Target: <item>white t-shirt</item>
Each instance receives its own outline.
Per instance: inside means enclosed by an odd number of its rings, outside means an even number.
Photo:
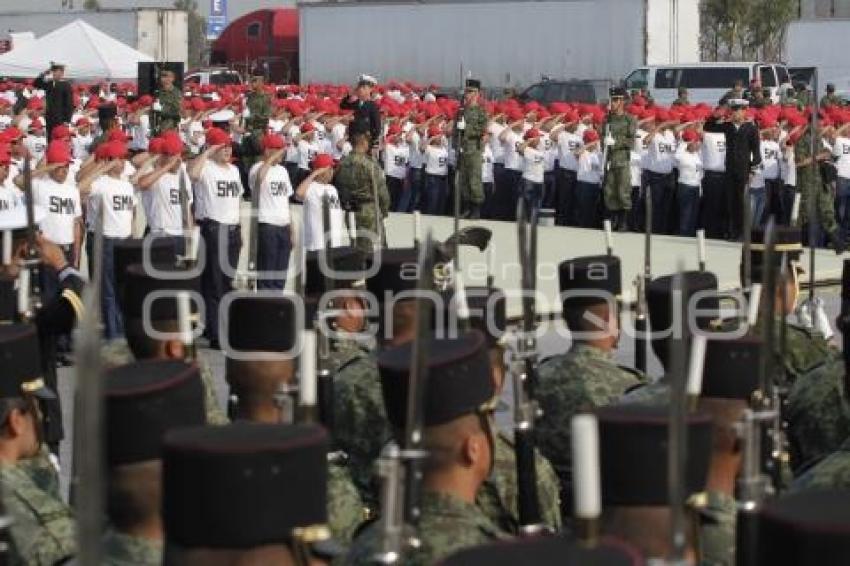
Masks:
[[[336,189],[333,185],[320,183],[314,181],[308,187],[303,198],[304,208],[304,243],[308,251],[324,249],[324,241],[322,213],[323,199],[327,196],[329,200],[330,226],[330,238],[332,247],[342,246],[343,222],[343,214]]]
[[[633,149],[630,152],[630,179],[632,187],[640,187],[642,182],[642,162],[643,158],[642,153]]]
[[[147,150],[149,141],[150,133],[149,116],[146,114],[142,114],[139,118],[139,123],[131,126],[131,132],[130,133],[132,138],[129,145],[130,149],[141,151]]]
[[[424,155],[425,159],[425,169],[427,174],[431,175],[444,176],[448,174],[448,149],[444,146],[437,146],[428,144],[425,149]]]
[[[522,155],[516,150],[521,140],[519,134],[518,134],[512,130],[505,135],[505,140],[502,145],[504,156],[504,165],[506,169],[517,171],[523,171]]]
[[[268,122],[268,130],[273,133],[280,134],[285,124],[284,121],[272,118]]]
[[[298,145],[293,141],[300,134],[300,128],[292,124],[285,133],[287,141],[287,146],[284,160],[288,163],[297,163],[298,161],[299,152]]]
[[[258,222],[279,226],[287,226],[290,222],[289,197],[294,193],[288,171],[282,166],[278,164],[270,167],[259,188],[258,199]],[[252,167],[249,173],[249,184],[252,191],[258,190],[258,175],[263,165],[263,161],[257,161]]]
[[[778,142],[771,140],[762,140],[760,146],[762,158],[762,163],[760,168],[763,175],[764,180],[776,180],[781,178],[779,163],[781,156],[781,152]]]
[[[387,144],[384,151],[384,169],[387,176],[399,179],[404,179],[407,174],[407,169],[409,161],[409,149],[407,145],[403,144]]]
[[[493,158],[493,163],[504,163],[504,149],[502,143],[498,138],[506,126],[497,122],[491,122],[487,125],[487,131],[491,134],[488,142]]]
[[[533,183],[543,183],[544,178],[545,158],[545,152],[527,145],[523,151],[523,178]]]
[[[582,151],[578,159],[577,180],[580,182],[596,184],[601,183],[601,157],[598,150],[592,151]]]
[[[557,148],[547,133],[543,133],[541,137],[541,145],[544,156],[544,171],[548,173],[554,170],[557,157]]]
[[[676,154],[676,166],[679,172],[678,182],[685,185],[701,187],[702,171],[702,164],[700,154],[696,152],[687,151],[686,144],[682,144],[681,148]]]
[[[91,134],[83,136],[83,135],[78,134],[72,138],[72,151],[74,158],[83,161],[90,155],[89,148],[93,140]]]
[[[675,136],[669,129],[662,132],[657,132],[649,142],[647,168],[654,173],[667,174],[671,172],[675,163],[675,155],[676,141]]]
[[[24,144],[31,154],[33,163],[34,164],[38,163],[43,157],[45,153],[47,145],[47,141],[46,137],[42,136],[29,135],[24,138]]]
[[[33,199],[34,204],[43,207],[46,211],[46,215],[40,226],[45,238],[59,245],[65,245],[74,243],[74,231],[75,221],[82,216],[82,210],[79,191],[76,186],[68,182],[60,184],[48,177],[32,179]]]
[[[132,186],[128,181],[111,177],[107,175],[102,175],[92,183],[90,192],[88,196],[88,216],[87,220],[90,230],[94,228],[100,220],[101,213],[103,213],[103,236],[113,238],[125,238],[130,236],[132,232],[133,214],[136,202],[136,198]]]
[[[424,163],[424,154],[420,149],[421,137],[418,131],[414,130],[411,135],[410,142],[408,143],[409,151],[409,167],[413,169],[421,169]]]
[[[578,159],[576,154],[583,146],[583,142],[581,138],[574,133],[563,130],[559,135],[557,144],[558,146],[558,159],[560,168],[573,171],[577,171],[578,167]]]
[[[309,170],[311,161],[315,158],[319,151],[318,143],[314,142],[309,142],[304,139],[300,139],[297,145],[298,151],[298,160],[297,160],[299,169]]]
[[[201,122],[193,120],[189,123],[188,130],[188,134],[185,138],[184,141],[188,146],[191,153],[198,154],[206,143],[205,138],[205,131]]]
[[[184,182],[188,194],[187,205],[192,203],[191,182],[183,165],[177,173],[167,173],[162,176],[147,190],[142,192],[142,199],[145,208],[148,224],[152,232],[162,232],[175,236],[183,235],[184,224],[183,217],[183,211],[180,201],[180,175],[184,175]]]
[[[838,177],[850,179],[850,138],[841,136],[836,138],[833,148],[832,154],[835,159],[835,164]]]
[[[712,132],[704,132],[701,150],[701,157],[705,171],[720,172],[725,172],[725,165],[726,143],[725,134]]]
[[[23,193],[8,179],[2,184],[0,184],[0,211],[10,210],[19,206],[23,205]]]
[[[342,123],[336,123],[329,133],[328,140],[331,144],[331,154],[333,158],[339,160],[345,155],[343,153],[346,142],[344,142],[346,134],[346,126]]]
[[[241,180],[238,169],[231,164],[220,165],[214,162],[208,161],[203,168],[198,182],[195,188],[197,201],[196,214],[199,219],[209,219],[224,224],[234,225],[240,222],[240,200],[244,189]]]
[[[484,147],[482,159],[482,183],[494,183],[494,159],[492,149],[490,144],[488,144]]]

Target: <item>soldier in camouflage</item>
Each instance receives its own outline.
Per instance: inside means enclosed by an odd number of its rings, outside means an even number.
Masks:
[[[495,433],[493,470],[479,490],[476,496],[476,504],[490,520],[506,533],[519,534],[518,488],[516,455],[512,435],[500,429]],[[470,317],[467,325],[484,333],[487,340],[491,364],[491,372],[496,398],[501,398],[505,382],[505,350],[504,339],[507,325],[506,308],[506,296],[501,289],[489,287],[467,287],[465,293]],[[544,525],[553,532],[559,532],[562,528],[558,479],[549,461],[536,450],[536,464],[538,499]],[[447,294],[444,298],[445,321],[450,324],[456,319],[457,306]]]
[[[543,361],[538,371],[539,379],[536,395],[543,414],[538,421],[537,438],[541,451],[552,463],[560,481],[562,510],[565,516],[572,513],[569,504],[572,500],[572,477],[570,422],[574,414],[616,402],[624,392],[642,383],[645,377],[640,373],[617,365],[612,358],[619,338],[619,310],[615,302],[621,291],[621,271],[619,258],[611,256],[590,256],[562,262],[559,267],[561,293],[566,295],[563,304],[563,316],[572,336],[572,347],[568,352]]]
[[[108,469],[107,512],[109,527],[103,542],[103,563],[112,566],[138,565],[153,566],[162,563],[161,488],[161,445],[164,434],[173,429],[204,425],[206,420],[203,399],[203,387],[197,366],[180,361],[163,360],[137,362],[111,369],[105,376],[105,402],[104,423],[106,443],[105,452]]]
[[[37,457],[41,452],[41,436],[42,418],[39,406],[42,400],[55,399],[55,393],[44,385],[41,376],[38,336],[34,326],[22,324],[0,325],[0,356],[4,361],[4,370],[0,385],[0,422],[5,432],[0,439],[0,488],[5,512],[11,520],[11,526],[7,526],[11,547],[8,555],[10,564],[56,564],[72,558],[76,551],[75,523],[71,509],[54,491],[46,491],[34,480],[29,467],[21,465],[22,460]],[[50,480],[50,484],[55,485],[59,480]]]
[[[841,255],[845,250],[846,246],[836,220],[833,195],[822,179],[820,169],[816,164],[818,160],[830,158],[828,151],[821,155],[812,156],[811,135],[811,126],[806,126],[803,135],[798,137],[794,148],[797,171],[797,181],[796,188],[800,195],[800,213],[798,219],[798,226],[803,226],[808,235],[808,224],[810,220],[809,199],[814,198],[815,202],[816,226],[825,233],[836,253]],[[821,232],[817,231],[818,241]]]
[[[246,171],[250,170],[254,163],[263,152],[261,142],[268,129],[269,120],[272,113],[271,101],[265,90],[265,80],[262,68],[258,68],[252,71],[251,82],[251,89],[245,97],[245,134],[242,144],[242,157],[243,165]]]
[[[383,172],[379,165],[370,155],[370,141],[368,133],[355,129],[349,136],[353,147],[352,152],[339,163],[334,178],[334,184],[339,194],[343,207],[354,211],[358,235],[355,241],[355,247],[367,253],[371,253],[375,245],[383,247],[386,243],[384,220],[389,213],[390,198]]]
[[[476,493],[490,472],[493,464],[492,446],[494,393],[489,356],[484,337],[479,331],[473,330],[454,339],[432,339],[428,359],[429,377],[423,400],[423,447],[438,458],[430,458],[422,481],[421,516],[417,533],[422,545],[417,549],[406,549],[402,563],[416,565],[432,565],[459,550],[498,539],[502,534],[474,503]],[[395,430],[401,430],[405,423],[412,345],[405,345],[384,350],[378,357],[387,412]],[[372,523],[355,539],[345,563],[349,565],[373,564],[375,555],[381,548],[381,523]]]
[[[156,99],[153,106],[154,116],[154,122],[151,134],[157,136],[168,130],[177,130],[180,124],[182,100],[182,93],[175,83],[176,77],[174,71],[167,69],[162,69],[160,73],[160,84],[156,94]]]
[[[480,209],[484,199],[483,187],[481,179],[483,152],[483,136],[486,131],[488,122],[487,114],[480,104],[479,99],[481,85],[480,81],[473,79],[467,79],[465,87],[463,106],[455,121],[455,128],[459,158],[457,166],[457,177],[456,190],[460,191],[461,206],[467,210],[466,215],[472,218],[480,218]]]
[[[225,370],[232,406],[232,416],[234,420],[271,424],[285,422],[291,418],[291,403],[281,397],[280,392],[288,390],[295,380],[294,361],[286,353],[293,349],[299,329],[295,328],[298,317],[295,306],[290,298],[259,296],[243,296],[230,305],[228,334],[231,351],[227,353]],[[364,517],[364,505],[353,484],[344,458],[332,453],[328,466],[327,500],[329,525],[335,537],[346,543]]]
[[[606,211],[613,221],[615,228],[624,231],[628,228],[626,221],[632,206],[631,197],[631,189],[630,154],[633,148],[637,130],[637,121],[633,116],[625,112],[625,100],[626,92],[623,87],[610,88],[610,108],[601,130],[605,135],[604,142],[607,152],[607,161],[603,165],[604,184],[603,191]]]
[[[848,437],[835,452],[831,454],[795,479],[790,487],[790,491],[795,491],[833,489],[850,490],[850,437]]]
[[[821,99],[819,105],[822,108],[827,108],[831,106],[844,106],[844,104],[840,97],[836,93],[836,89],[835,84],[829,82],[826,86],[826,93]]]

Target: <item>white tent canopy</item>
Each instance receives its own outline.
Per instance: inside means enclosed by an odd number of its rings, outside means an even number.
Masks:
[[[85,22],[78,19],[20,47],[0,56],[0,76],[21,77],[34,77],[50,67],[51,60],[67,64],[66,77],[70,79],[87,80],[114,79],[132,79],[137,77],[137,63],[154,61],[151,57],[124,44]]]

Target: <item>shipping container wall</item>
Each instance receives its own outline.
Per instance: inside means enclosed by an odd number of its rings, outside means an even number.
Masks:
[[[644,0],[575,0],[577,1],[434,3],[299,5],[301,83],[316,82],[351,83],[359,73],[372,73],[381,81],[397,78],[450,86],[459,84],[463,75],[470,72],[489,86],[522,86],[538,81],[543,74],[556,78],[619,79],[644,61]]]
[[[819,71],[819,94],[824,94],[826,82],[834,82],[839,91],[850,92],[850,60],[846,57],[850,50],[850,19],[834,19],[832,20],[813,20],[792,22],[788,29],[784,55],[786,61],[790,67],[817,67]]]
[[[139,17],[136,48],[152,57],[158,61],[167,61],[187,63],[188,55],[188,17],[185,11],[163,11],[150,9],[137,12]]]
[[[699,33],[700,22],[698,2],[691,0],[647,0],[647,29],[646,64],[654,65],[699,62]]]

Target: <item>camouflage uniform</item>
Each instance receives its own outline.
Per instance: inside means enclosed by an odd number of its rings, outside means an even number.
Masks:
[[[797,181],[796,188],[801,194],[798,225],[802,226],[807,223],[809,215],[808,200],[813,194],[816,200],[815,204],[818,225],[832,240],[838,232],[838,226],[835,215],[834,200],[830,190],[825,186],[820,175],[819,167],[809,164],[797,168]],[[799,161],[812,157],[811,148],[811,135],[808,129],[795,146],[795,158]]]
[[[495,435],[494,467],[490,476],[479,489],[476,498],[476,504],[487,517],[502,530],[514,534],[519,534],[519,517],[517,501],[517,480],[516,461],[513,441],[503,431]],[[551,464],[537,452],[536,458],[537,484],[539,502],[543,523],[555,533],[561,530],[559,483]]]
[[[458,133],[458,148],[461,152],[462,158],[458,164],[456,190],[460,191],[461,198],[465,202],[474,206],[480,206],[484,199],[483,188],[481,179],[483,152],[482,154],[483,143],[482,139],[488,123],[486,112],[480,105],[465,107],[462,117],[465,125],[464,129]]]
[[[153,135],[158,135],[167,130],[176,130],[180,123],[180,117],[182,102],[182,94],[176,87],[172,87],[170,90],[160,89],[157,94],[157,99],[161,107],[159,114],[156,131],[152,132]]]
[[[158,566],[162,563],[163,553],[163,542],[127,535],[110,529],[104,534],[101,564],[108,566]]]
[[[588,410],[616,402],[624,392],[630,388],[641,384],[644,378],[640,373],[620,367],[613,360],[612,354],[582,343],[575,343],[567,353],[544,361],[538,370],[539,380],[536,395],[543,414],[538,422],[537,435],[538,445],[543,454],[550,460],[561,482],[562,489],[567,489],[570,484],[571,472],[571,452],[570,435],[571,417],[583,410]],[[562,497],[570,496],[570,491],[562,491]]]
[[[840,489],[845,490],[850,489],[850,437],[842,443],[837,451],[826,458],[815,466],[804,473],[791,484],[790,491],[797,491],[821,489]]]
[[[390,198],[384,174],[379,165],[367,155],[352,152],[341,161],[334,175],[334,186],[338,189],[340,197],[344,205],[350,202],[353,206],[358,230],[366,230],[376,234],[378,230],[378,217],[373,189],[373,182],[376,190],[381,221],[389,214]],[[368,253],[372,251],[372,241],[365,237],[358,237],[354,246]],[[383,239],[385,244],[386,240],[385,233]]]
[[[58,499],[62,499],[58,471],[57,467],[51,458],[51,454],[46,445],[42,445],[38,454],[34,457],[21,460],[16,465],[25,472],[40,489]]]
[[[830,360],[837,358],[838,351],[827,342],[820,333],[790,323],[786,323],[786,343],[781,345],[782,317],[774,316],[775,355],[780,358],[786,373],[786,382],[791,384],[801,375]],[[762,335],[762,318],[760,317],[754,327],[752,333],[758,336]]]
[[[377,492],[374,480],[374,464],[385,444],[393,437],[385,410],[380,380],[375,357],[363,351],[352,358],[347,364],[340,368],[334,379],[334,439],[336,447],[345,452],[350,458],[350,468],[353,481],[366,505],[373,506],[377,500]]]
[[[835,451],[845,439],[850,438],[850,405],[846,400],[844,388],[844,374],[845,370],[843,360],[833,359],[799,376],[790,388],[782,415],[788,423],[788,436],[790,447],[792,469],[797,470],[808,466]]]
[[[421,515],[419,534],[422,544],[418,552],[403,561],[406,566],[430,566],[463,549],[491,542],[504,536],[476,506],[444,493],[425,491],[422,496]],[[351,566],[374,564],[374,554],[380,550],[381,534],[380,523],[374,522],[356,538],[344,563]]]
[[[204,401],[208,424],[217,425],[229,424],[229,420],[219,404],[215,394],[215,379],[209,365],[199,356],[197,360],[204,389]],[[132,363],[136,361],[125,339],[116,339],[108,342],[101,347],[101,359],[106,369],[114,368]]]
[[[328,521],[333,537],[338,541],[347,545],[351,540],[357,528],[364,520],[364,506],[357,490],[345,465],[338,462],[330,462],[328,466],[328,488],[327,495]]]
[[[834,94],[827,94],[822,97],[820,101],[820,107],[824,108],[831,106],[843,106],[841,99],[833,93]]]
[[[621,115],[609,113],[602,128],[603,136],[607,133],[613,137],[615,143],[607,149],[607,164],[602,165],[608,169],[604,176],[604,203],[607,211],[623,211],[632,209],[631,190],[630,155],[633,148],[637,129],[637,123],[634,117],[625,113]]]
[[[74,555],[76,551],[76,541],[75,524],[70,507],[62,500],[40,489],[22,467],[16,465],[0,464],[0,482],[2,482],[2,496],[6,511],[13,520],[9,530],[11,542],[10,563],[14,564],[18,563],[30,565],[52,565]]]
[[[618,404],[635,404],[658,405],[665,405],[669,402],[670,390],[666,375],[655,382],[638,387],[624,394],[618,402]]]
[[[708,491],[706,505],[697,510],[700,521],[701,566],[735,566],[735,551],[737,504],[735,499],[724,493],[713,491]]]
[[[268,96],[265,92],[259,93],[252,91],[246,95],[245,104],[250,114],[246,120],[245,125],[248,135],[244,136],[242,143],[242,157],[245,170],[249,170],[256,161],[257,157],[262,154],[261,140],[268,130],[268,123],[271,116],[271,104]]]

